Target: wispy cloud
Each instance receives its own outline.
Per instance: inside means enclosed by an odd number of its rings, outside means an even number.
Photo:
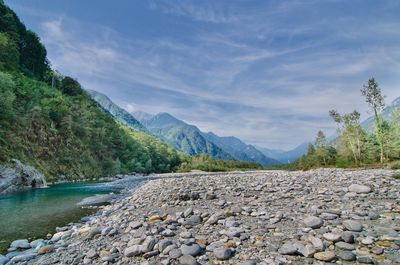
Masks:
[[[77,18],[71,13],[57,13],[24,7],[26,16],[35,16],[40,23],[39,33],[48,48],[50,59],[54,67],[69,75],[77,77],[84,86],[104,93],[129,111],[140,109],[152,113],[166,111],[205,130],[211,130],[222,135],[234,135],[248,142],[261,146],[286,149],[313,138],[317,130],[322,129],[329,133],[335,130],[327,114],[328,109],[335,108],[344,113],[357,108],[367,115],[366,106],[360,97],[359,88],[372,75],[378,79],[389,101],[399,95],[400,38],[396,31],[400,24],[400,20],[396,14],[400,7],[393,1],[390,8],[386,5],[371,1],[350,3],[346,1],[256,1],[252,4],[242,1],[174,1],[152,0],[144,7],[124,3],[130,10],[141,8],[129,21],[133,21],[131,25],[117,15],[112,17],[113,21],[89,21],[83,17]],[[123,28],[127,25],[141,29]],[[140,12],[147,12],[145,16],[140,17]]]

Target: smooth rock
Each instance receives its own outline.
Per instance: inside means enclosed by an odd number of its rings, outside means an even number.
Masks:
[[[361,223],[357,222],[359,221],[351,220],[345,220],[347,221],[343,221],[343,223],[342,223],[345,228],[350,231],[356,232],[360,232],[362,231],[362,227]]]
[[[182,255],[179,259],[179,264],[184,265],[194,265],[198,264],[196,260],[193,256],[189,255]]]
[[[356,256],[353,252],[349,251],[339,251],[338,253],[338,257],[343,260],[348,261],[352,261],[356,260]]]
[[[135,245],[131,246],[125,249],[124,254],[127,257],[138,256],[142,254],[143,252],[142,248],[143,249],[141,245]]]
[[[227,260],[231,257],[233,253],[231,249],[229,248],[217,248],[215,249],[214,249],[213,253],[218,260]]]
[[[329,241],[336,242],[340,240],[341,239],[341,235],[340,234],[328,233],[324,233],[323,235],[324,239],[328,240]]]
[[[338,242],[334,245],[338,248],[344,250],[353,250],[355,249],[354,245],[344,242]]]
[[[368,264],[374,264],[374,262],[372,258],[368,256],[359,256],[358,258],[357,256],[357,260],[359,263]]]
[[[21,240],[16,240],[12,242],[10,246],[11,248],[22,249],[27,249],[31,248],[31,246],[28,241],[29,240],[23,239],[19,239]]]
[[[357,184],[353,184],[349,186],[348,189],[350,192],[361,193],[369,193],[371,192],[371,188],[369,186]]]
[[[201,251],[201,247],[197,244],[193,244],[189,245],[182,245],[180,248],[181,251],[183,255],[197,256],[199,255]]]
[[[306,226],[309,227],[313,229],[320,228],[323,224],[323,220],[321,218],[313,216],[312,216],[305,218],[303,221]]]
[[[288,242],[288,243],[283,244],[278,250],[279,253],[285,255],[293,255],[297,253],[297,246],[293,243]]]
[[[318,260],[325,261],[329,262],[330,261],[334,260],[336,256],[334,252],[330,251],[327,251],[323,252],[318,252],[314,254],[314,258]]]

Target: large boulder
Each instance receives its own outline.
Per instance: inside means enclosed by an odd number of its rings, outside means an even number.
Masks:
[[[38,188],[46,186],[45,176],[33,167],[24,164],[19,161],[14,159],[10,164],[0,165],[0,194],[3,194],[31,188]]]

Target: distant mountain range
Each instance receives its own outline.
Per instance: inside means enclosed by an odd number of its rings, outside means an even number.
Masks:
[[[309,142],[304,142],[306,143],[303,143],[291,150],[287,151],[257,147],[264,155],[274,159],[284,164],[290,163],[295,161],[301,156],[307,152],[308,148]]]
[[[218,159],[233,159],[233,157],[215,144],[204,137],[199,129],[180,120],[167,113],[160,113],[153,116],[148,114],[144,116],[142,111],[141,115],[136,117],[150,132],[172,146],[176,149],[184,152],[190,155],[201,154],[206,154]],[[134,112],[132,116],[136,116]]]
[[[308,148],[309,142],[306,142],[289,151],[276,150],[259,147],[256,147],[266,156],[277,160],[282,163],[287,163],[292,162],[296,160],[301,156],[306,153]],[[400,108],[400,97],[398,97],[389,105],[383,110],[382,114],[385,119],[390,119],[393,111]],[[373,115],[362,122],[361,125],[368,131],[372,131],[374,126],[375,118]],[[326,138],[330,141],[334,141],[337,137],[336,133]]]
[[[95,101],[101,106],[104,111],[108,112],[118,121],[136,130],[146,132],[156,136],[176,149],[184,152],[190,155],[201,154],[206,154],[211,156],[216,159],[237,160],[241,161],[256,162],[265,166],[269,166],[275,164],[279,164],[280,162],[265,155],[256,148],[243,142],[239,139],[233,136],[227,137],[221,137],[211,132],[205,133],[195,126],[186,123],[167,113],[161,113],[153,115],[140,111],[130,113],[120,107],[114,103],[105,95],[96,91],[88,90],[88,92]]]
[[[179,150],[183,151],[191,155],[201,153],[208,154],[218,159],[233,159],[241,161],[256,162],[265,166],[269,166],[275,164],[279,164],[279,162],[266,156],[252,145],[247,145],[239,139],[233,136],[227,137],[221,137],[211,132],[207,133],[203,132],[194,125],[190,125],[181,120],[178,119],[167,113],[160,113],[153,116],[140,112],[133,112],[132,115],[137,119],[151,132]]]

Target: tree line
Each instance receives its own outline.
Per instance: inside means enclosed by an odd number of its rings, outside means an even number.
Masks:
[[[383,165],[388,164],[395,168],[400,167],[400,108],[393,111],[390,117],[386,119],[382,114],[386,106],[383,94],[379,85],[374,78],[370,78],[360,91],[374,116],[374,121],[373,128],[363,128],[360,121],[361,114],[356,110],[350,113],[341,114],[335,110],[330,110],[329,115],[338,126],[337,133],[337,137],[331,141],[327,140],[325,134],[321,131],[318,132],[314,143],[310,143],[307,153],[291,166],[295,168],[304,169],[333,166],[338,167],[356,167],[374,165]]]

